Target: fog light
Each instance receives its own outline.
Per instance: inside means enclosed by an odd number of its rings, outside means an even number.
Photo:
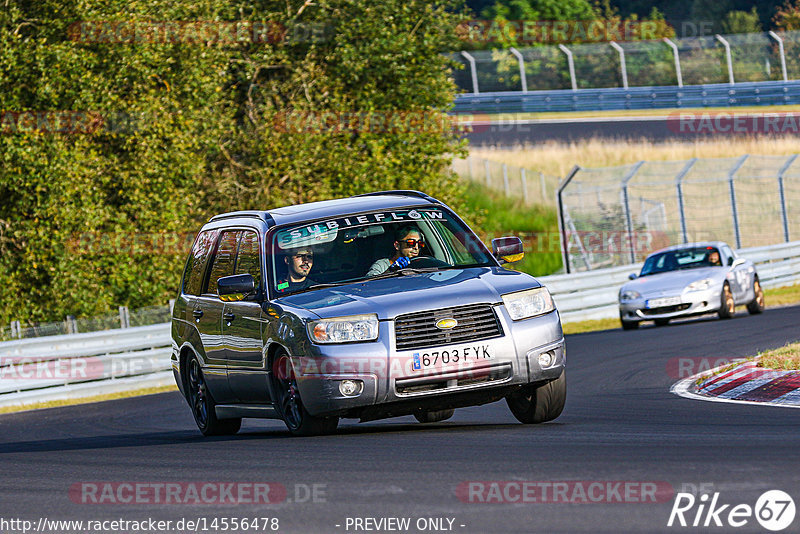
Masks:
[[[539,364],[541,368],[545,368],[549,367],[553,364],[555,359],[555,355],[553,351],[549,351],[544,353],[539,354],[538,359]]]
[[[342,380],[339,385],[339,389],[342,395],[347,396],[353,396],[357,395],[361,392],[362,386],[361,381],[353,380]]]

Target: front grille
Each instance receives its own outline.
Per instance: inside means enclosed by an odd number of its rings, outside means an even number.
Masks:
[[[509,380],[512,375],[512,367],[508,364],[503,364],[491,367],[465,370],[448,377],[428,377],[422,378],[400,379],[395,382],[395,389],[398,395],[409,395],[453,388],[459,388],[496,383]]]
[[[395,322],[395,334],[397,350],[407,350],[480,340],[503,335],[502,329],[492,306],[488,304],[473,305],[422,312],[398,316]],[[441,330],[436,326],[436,322],[446,318],[456,319],[458,325],[448,330]]]
[[[683,303],[681,304],[657,308],[645,309],[641,310],[643,315],[657,315],[671,313],[687,309],[692,305],[689,303]]]

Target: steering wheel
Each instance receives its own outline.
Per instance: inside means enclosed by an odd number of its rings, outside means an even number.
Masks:
[[[410,267],[419,268],[442,267],[448,267],[451,265],[446,262],[431,256],[418,256],[410,259],[411,262]]]

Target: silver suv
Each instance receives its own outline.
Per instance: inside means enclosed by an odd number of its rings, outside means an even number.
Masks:
[[[187,262],[172,319],[172,366],[176,382],[190,406],[199,429],[206,435],[237,433],[243,417],[283,419],[292,434],[307,435],[334,432],[341,417],[365,421],[412,414],[421,422],[436,422],[452,417],[455,408],[485,404],[505,398],[514,416],[525,424],[552,420],[561,413],[566,399],[565,345],[559,316],[548,290],[529,275],[500,266],[523,257],[522,242],[517,238],[495,238],[490,253],[468,226],[443,203],[418,191],[391,191],[262,211],[236,212],[215,216],[200,230]]]

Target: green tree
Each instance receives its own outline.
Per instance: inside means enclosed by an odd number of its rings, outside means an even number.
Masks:
[[[760,33],[764,31],[761,25],[759,15],[755,7],[750,11],[731,11],[726,14],[722,21],[722,31],[728,34],[751,33]]]

